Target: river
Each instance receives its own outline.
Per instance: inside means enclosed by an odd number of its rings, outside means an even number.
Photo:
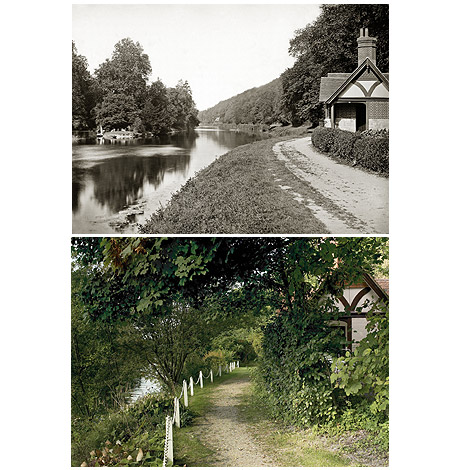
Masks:
[[[186,181],[221,155],[238,146],[261,139],[261,137],[240,132],[202,128],[198,128],[189,134],[179,134],[157,138],[145,139],[110,140],[82,139],[72,145],[72,234],[83,234],[138,233],[138,224],[143,224],[158,208],[167,204],[172,194],[179,190]]]
[[[153,379],[147,377],[143,377],[140,381],[138,386],[130,393],[129,403],[133,403],[140,398],[148,394],[156,393],[161,391],[161,387],[157,381]]]

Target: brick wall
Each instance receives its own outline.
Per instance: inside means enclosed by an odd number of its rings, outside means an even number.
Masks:
[[[368,119],[389,119],[389,101],[368,101]]]

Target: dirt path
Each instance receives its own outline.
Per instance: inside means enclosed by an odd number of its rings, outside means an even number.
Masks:
[[[285,185],[279,179],[279,184],[281,188],[291,193],[294,199],[310,208],[316,217],[324,223],[330,233],[388,233],[388,194],[389,186],[388,179],[346,165],[340,164],[315,150],[312,146],[310,137],[306,137],[277,143],[273,148],[274,152],[278,159],[284,162],[286,167],[302,184],[295,188]]]
[[[278,466],[275,462],[270,458],[253,438],[247,425],[241,418],[238,406],[241,396],[250,384],[249,376],[239,376],[234,378],[231,384],[229,380],[215,389],[212,396],[212,405],[205,415],[197,421],[194,433],[203,444],[215,452],[215,460],[210,462],[208,466],[231,467],[251,467]]]

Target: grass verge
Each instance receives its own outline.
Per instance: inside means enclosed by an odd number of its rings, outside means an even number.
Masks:
[[[337,467],[352,466],[351,461],[335,449],[331,450],[327,448],[323,441],[312,431],[299,429],[274,420],[269,415],[264,403],[254,394],[252,385],[242,397],[240,409],[254,437],[277,462],[279,466],[294,467]]]
[[[254,234],[267,233],[327,233],[325,226],[313,214],[310,209],[294,200],[292,196],[280,187],[280,181],[288,185],[293,177],[282,162],[277,159],[272,149],[274,144],[281,141],[292,139],[295,135],[279,136],[238,147],[220,157],[194,177],[188,180],[181,190],[174,194],[166,207],[159,210],[140,228],[141,233],[165,233],[177,234],[204,233],[214,234],[231,233]],[[297,131],[297,136],[306,135],[306,127]]]

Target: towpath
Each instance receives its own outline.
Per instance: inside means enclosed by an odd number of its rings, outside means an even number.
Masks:
[[[389,193],[389,179],[347,165],[338,163],[331,158],[322,154],[313,148],[310,136],[276,143],[273,148],[275,155],[298,180],[299,184],[294,187],[290,184],[283,184],[283,179],[274,174],[280,187],[291,194],[294,199],[310,208],[316,218],[323,222],[330,233],[338,234],[359,233],[388,233]]]
[[[249,426],[240,413],[239,406],[242,396],[250,385],[249,374],[233,376],[232,386],[229,381],[217,386],[211,396],[212,405],[201,418],[197,419],[194,433],[205,446],[214,451],[214,459],[209,462],[209,466],[228,467],[256,467],[277,466],[273,459],[267,455],[261,445],[252,436]]]

